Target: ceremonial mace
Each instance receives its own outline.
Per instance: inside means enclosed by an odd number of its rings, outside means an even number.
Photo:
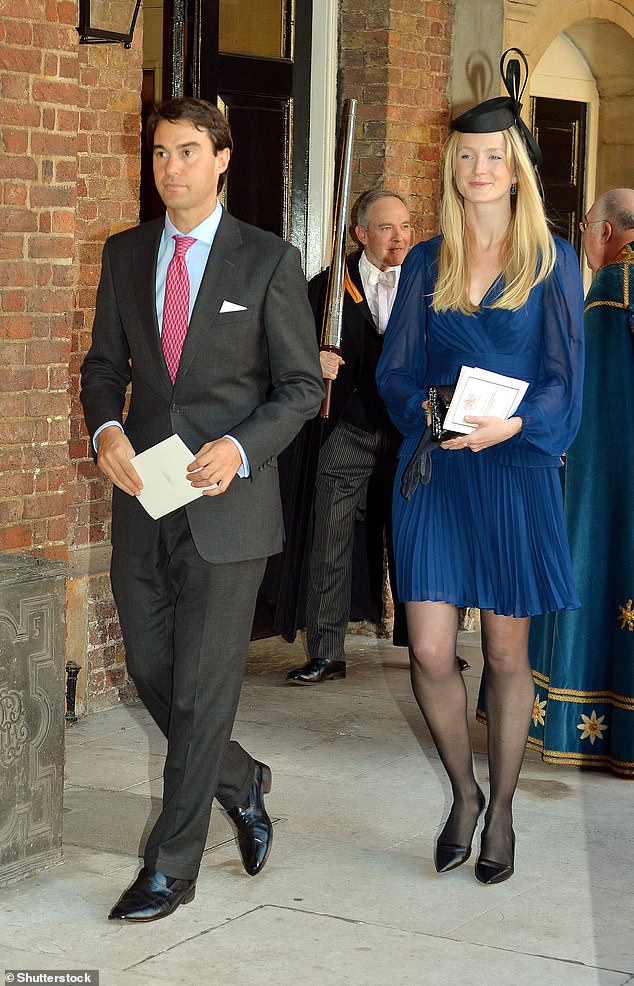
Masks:
[[[333,244],[320,344],[320,351],[333,352],[341,356],[342,323],[346,268],[346,221],[351,169],[356,103],[356,99],[347,99],[344,105],[343,142],[341,160],[337,186],[337,193],[334,217]],[[325,379],[326,395],[322,402],[320,415],[322,419],[329,419],[332,380]]]

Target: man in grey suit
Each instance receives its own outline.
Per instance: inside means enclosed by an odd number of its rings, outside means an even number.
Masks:
[[[257,592],[268,556],[282,550],[283,531],[276,458],[318,408],[324,393],[313,322],[298,250],[273,235],[239,222],[223,210],[217,198],[229,164],[232,143],[227,121],[212,104],[189,98],[162,104],[148,122],[156,186],[167,208],[166,217],[111,237],[105,244],[91,347],[82,367],[81,401],[101,472],[114,484],[111,579],[125,644],[128,669],[140,696],[167,739],[162,811],[145,845],[143,869],[109,914],[111,918],[136,922],[160,919],[192,900],[215,795],[235,825],[244,868],[253,875],[260,871],[270,851],[272,831],[262,796],[270,789],[271,771],[230,739],[237,707]],[[143,486],[130,458],[176,433],[193,453],[186,477],[203,495],[155,522],[136,499]],[[125,391],[131,382],[131,400],[124,426]]]

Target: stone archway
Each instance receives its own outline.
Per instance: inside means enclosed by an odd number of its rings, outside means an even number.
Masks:
[[[591,21],[613,25],[622,30],[627,37],[634,38],[634,0],[560,0],[555,4],[550,0],[504,0],[504,30],[503,35],[505,47],[520,46],[526,53],[532,68],[556,36],[562,33],[569,33],[569,29],[575,25]]]
[[[524,51],[532,70],[556,37],[564,33],[578,48],[592,70],[600,96],[599,148],[597,158],[597,192],[619,185],[634,186],[634,88],[632,68],[634,64],[634,0],[528,0],[479,0],[476,9],[471,0],[456,0],[454,32],[454,52],[450,96],[455,112],[501,92],[498,65],[500,54],[507,47],[519,47]]]
[[[504,34],[505,46],[517,46],[526,51],[532,69],[556,37],[563,34],[575,45],[589,66],[595,78],[600,99],[598,146],[596,165],[596,190],[598,194],[609,188],[619,186],[634,186],[634,30],[634,0],[571,0],[557,4],[555,11],[551,0],[538,0],[532,3],[507,3],[506,8],[532,7],[531,17],[519,20],[510,10],[505,20]]]

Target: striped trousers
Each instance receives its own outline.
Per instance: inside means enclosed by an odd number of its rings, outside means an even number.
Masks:
[[[365,492],[367,482],[377,469],[385,471],[388,500],[391,493],[396,464],[397,438],[391,430],[381,428],[374,432],[367,432],[340,420],[321,449],[317,472],[314,508],[314,532],[310,560],[306,615],[307,648],[310,659],[324,662],[343,659],[346,630],[350,612],[353,545],[356,513]],[[386,520],[388,542],[391,546],[391,511],[388,505]]]

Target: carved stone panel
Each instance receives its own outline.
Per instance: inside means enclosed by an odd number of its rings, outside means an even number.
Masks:
[[[58,562],[32,558],[0,557],[0,887],[62,862],[62,829],[64,750],[64,651],[65,567]]]

